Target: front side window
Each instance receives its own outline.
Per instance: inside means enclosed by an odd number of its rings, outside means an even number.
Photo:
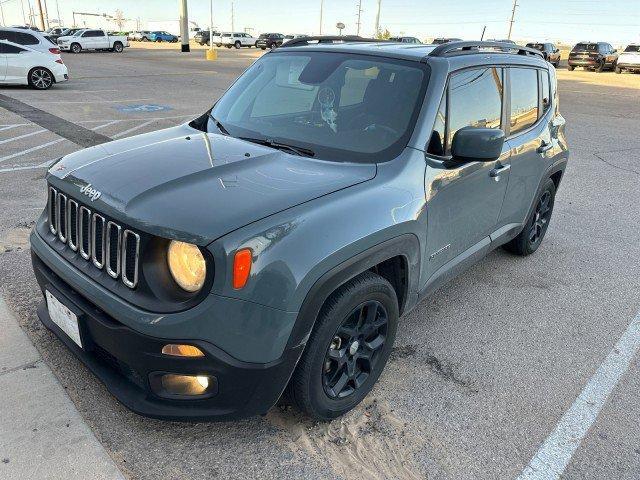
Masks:
[[[212,110],[212,114],[232,136],[272,140],[313,150],[315,157],[337,161],[378,162],[392,159],[404,149],[413,131],[428,79],[428,67],[417,62],[373,57],[353,54],[318,52],[273,53],[260,59],[225,93]],[[219,131],[211,121],[207,130],[214,132]]]
[[[449,126],[446,144],[449,151],[453,137],[458,130],[466,126],[498,129],[501,125],[503,82],[503,70],[499,68],[484,68],[463,71],[452,76],[449,89],[449,113],[448,118]]]
[[[538,70],[531,68],[510,68],[511,94],[510,133],[515,134],[528,128],[536,122],[538,118]]]

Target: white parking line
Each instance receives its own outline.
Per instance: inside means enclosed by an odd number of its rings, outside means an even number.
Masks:
[[[118,138],[126,135],[132,132],[136,131],[145,127],[150,124],[155,122],[155,120],[149,120],[147,121],[142,123],[123,131],[116,134],[111,137],[114,138]]]
[[[21,126],[31,125],[32,124],[24,123],[22,124],[4,125],[0,125],[0,131],[4,131],[7,130]]]
[[[35,151],[40,150],[49,146],[60,143],[68,139],[60,138],[55,140],[20,151],[13,154],[2,157],[0,157],[0,164],[6,161],[26,154]],[[101,129],[118,122],[117,120],[92,128],[91,130],[97,130]],[[15,169],[23,169],[19,167],[15,167]],[[12,171],[6,169],[3,171]]]
[[[0,141],[0,144],[9,143],[9,142],[17,140],[28,137],[42,133],[49,131],[45,129],[42,129],[37,131],[29,133],[3,140]]]
[[[640,347],[640,313],[638,313],[616,344],[558,424],[520,475],[517,480],[548,480],[559,479],[569,463],[573,455],[597,417],[609,396],[627,370],[634,356]]]
[[[151,98],[138,98],[134,99],[109,100],[94,100],[72,101],[61,100],[55,101],[44,101],[38,102],[41,104],[57,104],[61,103],[68,104],[76,104],[107,103],[121,103],[132,102],[154,100]]]

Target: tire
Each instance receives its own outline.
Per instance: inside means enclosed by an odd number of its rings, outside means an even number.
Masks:
[[[161,43],[162,41],[162,39],[160,38],[158,38],[154,41],[157,43]]]
[[[53,74],[47,69],[43,67],[35,67],[29,71],[28,76],[28,82],[31,87],[38,90],[47,90],[52,86],[55,81]]]
[[[240,41],[236,41],[234,44],[234,46],[236,49],[240,49],[241,47],[241,43]]]
[[[604,72],[606,66],[606,62],[603,58],[595,69],[596,72],[600,73]]]
[[[614,70],[616,74],[621,74],[623,70],[622,68],[616,65]]]
[[[254,48],[259,48],[258,45],[258,41],[256,41],[254,45],[256,47]]]
[[[221,43],[217,43],[216,45],[217,47],[221,47],[223,45]]]
[[[399,313],[396,293],[390,283],[382,277],[371,272],[365,272],[342,286],[332,293],[320,312],[305,349],[288,385],[286,395],[300,410],[316,420],[330,420],[346,413],[362,401],[375,384],[391,353],[396,333]]]
[[[141,41],[144,42],[148,42],[149,40],[146,36],[144,37],[142,37]]]
[[[82,49],[82,47],[80,44],[76,43],[72,43],[70,47],[70,51],[75,54],[77,54],[81,53]]]
[[[232,45],[226,45],[225,44],[226,48],[231,49]]]
[[[518,236],[503,246],[506,250],[516,255],[525,256],[532,254],[538,249],[545,235],[548,228],[553,210],[556,190],[553,180],[549,178],[544,184],[542,189],[536,199],[535,205],[523,229]]]
[[[571,65],[568,65],[567,69],[569,70],[567,71],[574,71],[575,67]]]
[[[115,42],[113,47],[113,51],[117,53],[122,53],[124,49],[124,47],[122,43],[120,42]]]
[[[266,46],[262,47],[261,48],[260,46],[261,50],[266,50]]]

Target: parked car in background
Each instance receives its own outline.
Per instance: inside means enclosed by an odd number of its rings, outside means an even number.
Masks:
[[[439,38],[434,38],[432,42],[430,43],[438,45],[455,41],[460,41],[463,39],[457,38],[453,38],[437,37]]]
[[[35,89],[42,90],[48,89],[55,83],[60,83],[68,80],[68,71],[61,58],[60,53],[44,52],[28,46],[18,44],[4,40],[0,40],[0,84],[28,85]]]
[[[4,40],[39,51],[47,53],[59,54],[60,52],[58,46],[41,32],[39,32],[22,28],[8,27],[0,27],[0,40]]]
[[[629,44],[624,50],[618,57],[617,62],[615,68],[615,72],[619,74],[626,70],[632,72],[640,72],[640,44]]]
[[[418,38],[414,37],[406,36],[402,36],[398,37],[390,37],[388,41],[402,43],[417,44],[421,44],[424,42],[421,42]]]
[[[580,42],[574,46],[569,55],[568,62],[568,70],[572,71],[577,67],[581,67],[601,72],[607,69],[614,70],[617,60],[617,50],[611,46],[608,42]]]
[[[194,34],[194,39],[197,43],[201,45],[210,45],[210,31],[208,30],[203,29]],[[218,32],[214,30],[213,35],[214,39],[220,35],[220,32]]]
[[[527,43],[527,47],[535,49],[541,51],[545,59],[552,64],[557,68],[559,66],[561,57],[560,51],[554,44],[547,42],[541,43],[537,43],[533,42],[531,43]]]
[[[57,42],[60,49],[64,51],[69,51],[77,54],[84,50],[113,51],[120,53],[129,45],[127,37],[122,35],[108,35],[104,30],[90,29],[85,29],[77,32],[71,36],[67,36],[59,37]]]
[[[51,28],[47,30],[44,34],[46,36],[54,42],[61,36],[67,35],[68,33],[67,32],[71,29],[64,27],[54,27],[56,28]]]
[[[245,32],[226,32],[221,34],[220,38],[220,42],[219,46],[223,45],[229,48],[234,47],[238,49],[242,47],[251,47],[255,46],[258,39]]]
[[[304,38],[309,36],[306,34],[286,34],[282,44],[286,44],[288,41],[299,38]]]
[[[44,33],[39,28],[35,26],[25,25],[12,25],[11,28],[16,28],[24,30],[28,30]]]
[[[148,40],[151,42],[166,42],[175,43],[179,41],[179,37],[173,34],[169,33],[165,31],[152,31],[148,36]]]
[[[131,34],[131,36],[132,40],[137,41],[149,41],[149,36],[151,32],[148,30],[145,30],[141,31],[136,31]]]
[[[280,33],[264,33],[260,34],[255,44],[255,48],[260,48],[265,51],[267,48],[272,49],[276,48],[282,45],[285,39],[284,35]]]

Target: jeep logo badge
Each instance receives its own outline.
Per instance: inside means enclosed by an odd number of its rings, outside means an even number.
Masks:
[[[101,192],[96,189],[92,188],[91,184],[90,183],[80,189],[80,192],[86,196],[87,196],[93,201],[97,200],[101,196]]]

